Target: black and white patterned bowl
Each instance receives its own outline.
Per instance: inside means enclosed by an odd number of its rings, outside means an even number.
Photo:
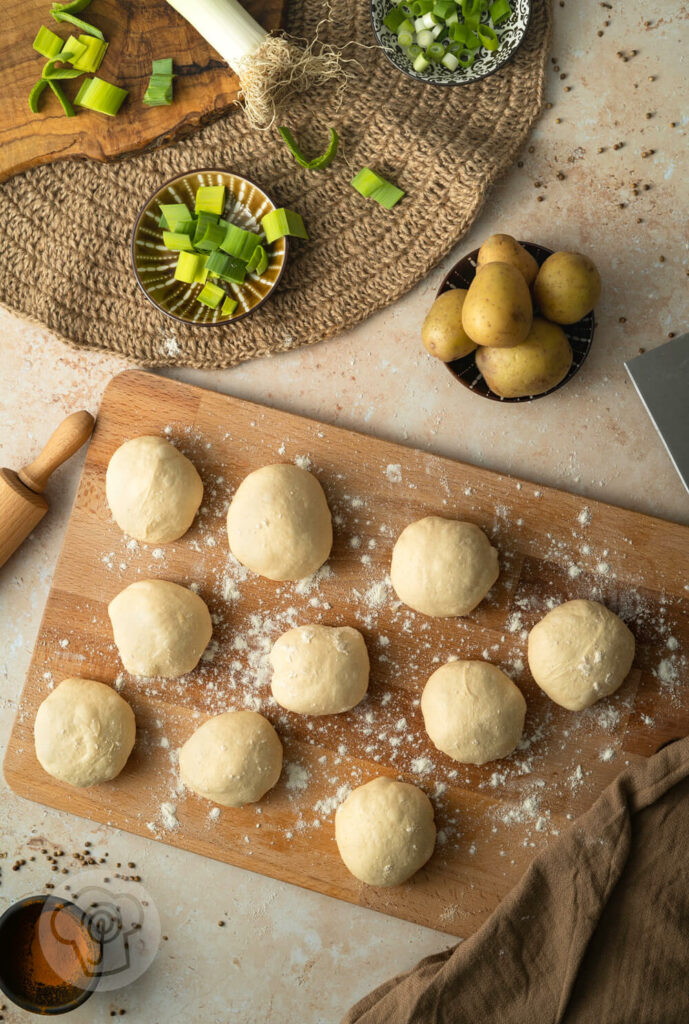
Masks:
[[[287,239],[281,239],[270,245],[269,264],[263,275],[249,274],[243,285],[225,284],[229,294],[239,302],[236,312],[230,317],[195,300],[203,285],[190,285],[173,279],[179,253],[165,249],[162,238],[162,230],[159,226],[160,204],[185,203],[194,210],[196,190],[201,186],[225,185],[230,206],[229,215],[233,222],[246,230],[259,231],[261,218],[276,207],[271,199],[251,181],[227,171],[213,169],[187,172],[165,183],[145,202],[139,214],[132,234],[131,255],[137,282],[145,295],[157,309],[177,321],[202,326],[226,325],[244,318],[264,303],[277,285],[285,266],[288,246]]]
[[[573,357],[572,365],[563,380],[549,390],[536,395],[506,398],[497,395],[490,390],[476,364],[473,352],[461,359],[445,364],[448,371],[462,384],[477,395],[497,402],[508,403],[528,402],[545,397],[565,386],[580,369],[589,353],[593,338],[595,323],[595,310],[576,323],[569,325],[559,325],[564,332],[571,346]],[[478,248],[458,262],[445,277],[438,290],[436,297],[446,291],[459,288],[468,289],[476,274]],[[519,242],[536,260],[540,267],[554,251],[550,249],[530,242]],[[538,316],[538,309],[534,305],[534,314]]]
[[[392,65],[408,76],[424,83],[443,86],[464,85],[478,81],[498,71],[510,61],[522,43],[528,27],[531,13],[531,0],[511,0],[512,12],[509,18],[495,29],[500,45],[495,51],[489,52],[482,48],[479,55],[470,68],[463,69],[459,66],[454,73],[440,64],[433,64],[425,73],[415,72],[412,62],[398,44],[396,35],[384,25],[384,17],[397,4],[390,0],[371,0],[371,17],[374,33],[384,54]]]

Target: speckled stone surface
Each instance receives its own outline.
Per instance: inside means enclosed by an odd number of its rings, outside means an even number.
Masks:
[[[319,346],[222,372],[168,371],[171,376],[674,520],[689,523],[689,499],[628,379],[622,361],[687,329],[689,285],[689,189],[684,167],[689,119],[683,99],[688,68],[681,40],[689,28],[689,4],[653,0],[642,8],[612,0],[605,6],[555,2],[555,36],[547,99],[550,103],[518,165],[497,188],[455,259],[495,231],[589,254],[598,263],[604,283],[593,350],[582,371],[564,391],[529,405],[500,406],[469,394],[419,348],[420,324],[451,259],[409,296],[348,335]],[[241,1024],[335,1024],[349,1005],[372,986],[451,942],[447,936],[42,808],[16,798],[0,782],[0,908],[56,879],[40,849],[82,850],[86,840],[111,863],[132,861],[157,901],[167,938],[151,971],[125,991],[98,995],[69,1019],[103,1023],[120,1008],[136,1024],[236,1021]],[[69,351],[44,331],[0,311],[1,377],[0,463],[16,467],[29,460],[62,416],[83,406],[95,412],[108,379],[126,366],[117,358]],[[50,485],[51,514],[0,574],[0,745],[4,749],[84,457],[77,455]],[[4,1020],[27,1022],[31,1016],[6,1005]],[[160,345],[174,356],[174,332],[161,332]],[[10,870],[19,857],[28,861],[18,872]]]

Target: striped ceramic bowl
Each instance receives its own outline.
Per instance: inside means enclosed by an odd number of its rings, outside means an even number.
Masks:
[[[221,315],[220,308],[212,309],[196,301],[203,285],[190,285],[174,280],[174,273],[179,253],[165,249],[159,224],[160,204],[186,203],[193,211],[197,189],[201,186],[225,184],[227,191],[226,218],[246,230],[259,231],[261,218],[275,208],[275,204],[260,188],[247,179],[223,170],[197,170],[179,176],[167,182],[146,201],[139,214],[132,234],[131,255],[137,282],[145,295],[158,310],[179,321],[200,326],[222,325],[235,322],[248,315],[265,301],[277,285],[285,266],[288,246],[287,239],[281,239],[270,245],[268,269],[259,277],[254,273],[248,275],[243,285],[222,282],[228,293],[239,302],[233,316]]]

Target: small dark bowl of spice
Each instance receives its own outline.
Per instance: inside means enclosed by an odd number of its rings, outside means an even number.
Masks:
[[[55,896],[35,895],[15,902],[0,918],[0,990],[18,1006],[27,1011],[42,1015],[55,1015],[69,1012],[81,1005],[91,996],[98,983],[98,969],[101,958],[100,944],[91,934],[83,911],[73,903]]]

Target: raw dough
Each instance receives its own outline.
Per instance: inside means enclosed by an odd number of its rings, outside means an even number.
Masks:
[[[360,631],[350,627],[332,627],[318,624],[298,627],[287,631],[275,643],[269,656],[274,673],[272,681],[272,693],[278,704],[290,711],[313,715],[335,714],[349,710],[362,700],[367,690],[370,665],[365,643]]]
[[[379,777],[355,789],[337,809],[335,820],[335,832],[338,849],[346,866],[353,875],[366,884],[378,886],[394,886],[403,883],[425,864],[433,853],[436,835],[433,806],[425,793],[416,786],[385,777]]]
[[[240,484],[228,510],[227,523],[229,544],[233,555],[244,565],[256,573],[276,581],[299,580],[312,574],[328,559],[332,545],[332,528],[330,511],[321,485],[311,473],[292,464],[278,464],[261,468],[249,474]]]
[[[180,538],[189,528],[200,506],[203,494],[203,483],[192,462],[164,438],[144,435],[123,443],[111,457],[106,474],[106,497],[114,519],[120,529],[137,540],[148,543],[166,543]]]
[[[444,617],[468,615],[480,602],[498,578],[498,553],[480,528],[471,523],[431,516],[412,523],[403,530],[393,549],[391,569],[391,581],[397,595],[408,606],[429,616]]]
[[[483,661],[456,661],[447,663],[432,674],[425,687],[421,699],[421,708],[428,735],[436,747],[457,761],[479,765],[508,755],[515,749],[522,735],[526,710],[526,702],[520,690],[498,667]]]
[[[144,580],[132,584],[119,593],[108,606],[115,642],[125,669],[135,675],[150,677],[157,676],[176,678],[186,674],[194,669],[211,639],[212,627],[210,613],[204,601],[193,591],[172,582],[161,580]]]
[[[553,701],[570,710],[581,710],[616,691],[629,673],[634,658],[635,648],[635,637],[619,617],[598,602],[578,599],[564,603],[551,611],[530,631],[528,642],[528,659],[531,672],[537,684]]]
[[[182,779],[186,786],[199,795],[220,805],[237,807],[260,800],[277,782],[282,770],[282,745],[273,727],[267,719],[254,711],[230,711],[211,718],[197,729],[180,750],[179,765]]]
[[[115,778],[124,767],[134,745],[136,728],[134,714],[130,706],[113,688],[100,682],[83,678],[71,677],[62,681],[39,706],[34,725],[35,748],[37,759],[45,771],[55,778],[72,786],[85,787],[99,784]]]

